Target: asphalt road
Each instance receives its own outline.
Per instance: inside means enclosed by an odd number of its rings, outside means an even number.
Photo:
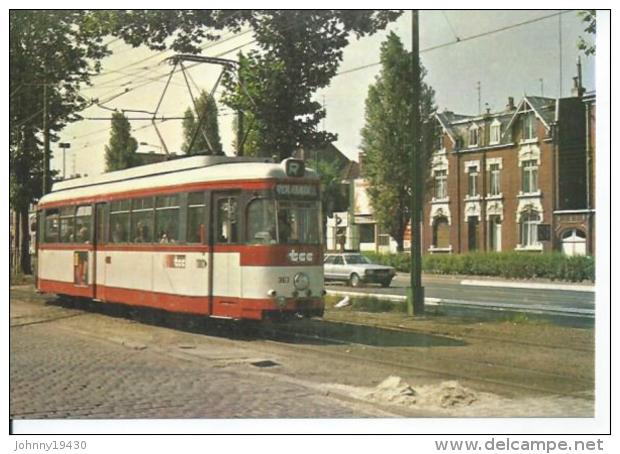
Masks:
[[[514,305],[575,310],[594,310],[595,296],[594,292],[538,289],[461,285],[462,278],[435,276],[424,276],[423,281],[426,297],[447,300],[487,303],[491,305]],[[374,285],[370,285],[357,288],[348,287],[341,283],[331,283],[326,287],[330,290],[345,291],[404,296],[409,285],[409,275],[399,273],[392,282],[390,288],[384,288]]]

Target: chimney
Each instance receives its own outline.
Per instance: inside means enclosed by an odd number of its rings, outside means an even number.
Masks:
[[[358,156],[359,168],[360,176],[363,176],[363,172],[364,166],[363,166],[365,155],[366,154],[362,151],[360,151]]]
[[[515,110],[514,97],[508,97],[508,104],[506,105],[506,109],[507,111],[511,111]]]
[[[579,55],[577,58],[577,76],[573,78],[573,87],[571,91],[572,96],[582,97],[585,92],[585,89],[582,84],[582,74],[581,61]]]

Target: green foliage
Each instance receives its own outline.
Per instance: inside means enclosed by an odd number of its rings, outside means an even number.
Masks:
[[[58,132],[68,123],[80,118],[77,113],[87,105],[87,101],[79,95],[80,88],[89,83],[91,75],[99,71],[101,59],[110,53],[102,41],[104,33],[98,21],[92,19],[89,12],[78,10],[11,10],[9,14],[10,52],[9,65],[10,70],[9,79],[9,170],[10,206],[19,212],[22,219],[27,219],[28,206],[41,197],[44,160],[42,137],[45,111],[51,147],[58,141]],[[20,245],[22,256],[26,256],[29,248],[29,237],[25,235]],[[22,272],[30,272],[27,260],[21,260]],[[49,176],[53,177],[55,173],[50,171]]]
[[[255,132],[251,141],[246,142],[247,154],[270,157],[275,154],[280,160],[289,157],[295,149],[302,147],[313,148],[337,140],[336,134],[316,129],[325,115],[325,111],[319,102],[313,100],[312,96],[318,89],[326,87],[336,74],[342,58],[342,50],[349,42],[352,31],[358,37],[365,36],[385,27],[389,22],[396,19],[401,13],[385,11],[364,11],[272,10],[268,11],[253,11],[250,17],[244,18],[253,28],[258,49],[239,56],[239,78],[242,82],[243,88],[239,84],[237,78],[228,72],[223,82],[227,90],[224,103],[235,110],[243,110],[246,114],[245,128],[253,128]]]
[[[321,198],[323,206],[323,212],[324,216],[331,216],[335,208],[347,204],[347,194],[343,190],[340,176],[341,172],[337,164],[331,161],[323,160],[316,162],[307,163],[318,172],[321,184]]]
[[[108,11],[96,12],[110,24],[110,29],[134,46],[144,44],[153,49],[161,50],[168,47],[178,52],[200,53],[203,41],[217,39],[224,28],[235,31],[246,25],[251,27],[258,48],[240,59],[239,73],[247,90],[240,90],[236,78],[229,73],[223,83],[227,88],[226,104],[237,110],[242,109],[247,116],[246,126],[252,125],[256,132],[248,137],[246,154],[260,156],[277,156],[281,159],[288,157],[299,146],[329,143],[336,139],[335,134],[316,130],[325,113],[320,104],[311,99],[317,89],[326,87],[336,73],[342,57],[342,51],[354,34],[357,38],[376,32],[400,16],[400,12],[389,11],[295,10],[133,10],[129,11]]]
[[[595,40],[596,30],[596,10],[585,10],[577,12],[585,26],[585,32],[591,35]],[[587,56],[596,54],[596,44],[589,39],[580,36],[578,42],[578,49],[584,52]]]
[[[391,301],[383,299],[371,298],[360,298],[356,297],[352,299],[352,310],[368,312],[398,312],[405,313],[407,309],[406,303],[402,301]]]
[[[368,194],[376,219],[397,242],[398,250],[403,250],[404,232],[411,216],[410,204],[413,185],[410,164],[412,159],[413,129],[411,125],[412,99],[411,81],[413,76],[410,53],[406,51],[399,37],[393,31],[381,46],[381,59],[382,69],[375,82],[369,89],[366,100],[365,125],[361,132],[362,138],[361,148],[364,153],[364,176],[369,182]],[[420,106],[421,119],[429,118],[434,110],[434,90],[421,81]],[[419,152],[424,154],[422,162],[427,162],[430,155],[426,146],[418,147]],[[429,126],[428,131],[419,131],[421,137],[428,137],[434,131]],[[421,75],[422,80],[425,73],[423,69]]]
[[[10,177],[10,203],[13,208],[23,211],[27,206],[42,195],[43,146],[39,139],[43,126],[43,113],[46,109],[51,144],[58,140],[58,132],[69,122],[79,119],[77,112],[85,107],[87,102],[79,94],[80,86],[89,83],[90,75],[99,70],[99,61],[110,52],[102,42],[100,31],[89,17],[89,13],[77,10],[11,10],[9,15],[10,43],[9,113],[10,121],[9,159]],[[44,90],[46,94],[46,108],[44,108]]]
[[[116,112],[112,114],[111,129],[109,144],[105,146],[106,172],[125,169],[140,165],[136,152],[138,145],[136,139],[131,136],[131,125],[123,113]]]
[[[454,274],[488,276],[497,276],[514,279],[527,279],[536,278],[577,282],[595,280],[595,263],[593,257],[585,256],[567,256],[559,252],[540,254],[536,254],[521,252],[473,252],[464,254],[428,254],[423,257],[423,270],[428,273],[449,275]],[[389,254],[363,253],[375,262],[392,266],[399,271],[410,272],[410,257],[408,253]]]
[[[194,112],[189,106],[185,113],[185,118],[182,123],[184,140],[182,145],[182,149],[186,154],[191,155],[199,153],[214,154],[223,154],[222,147],[219,131],[217,103],[213,97],[203,90],[200,95],[196,100],[196,109]],[[203,116],[202,127],[197,132],[198,120]],[[191,150],[189,149],[193,136],[197,133]]]

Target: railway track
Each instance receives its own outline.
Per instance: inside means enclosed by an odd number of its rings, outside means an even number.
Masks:
[[[464,380],[484,385],[492,385],[511,389],[532,392],[538,394],[546,394],[567,396],[580,398],[584,397],[582,392],[574,392],[560,391],[556,388],[547,387],[477,376],[461,372],[457,373],[445,369],[412,365],[395,359],[379,359],[366,356],[322,349],[317,347],[296,343],[292,348],[309,352],[345,359],[349,361],[359,361],[367,364],[371,363],[398,370],[403,370],[426,373],[442,379]],[[314,341],[322,340],[326,343],[337,343],[343,345],[353,345],[367,349],[381,349],[374,346],[315,335],[293,332],[278,328],[276,332],[262,338],[267,342],[282,345],[282,341],[289,342],[301,338]],[[483,361],[467,360],[456,360],[452,358],[448,358],[434,351],[433,358],[441,358],[453,364],[457,362],[464,365],[474,364],[520,372],[525,371],[548,379],[553,381],[566,380],[564,375],[531,368],[527,368],[498,364],[490,364]],[[572,379],[571,384],[577,382],[587,389],[594,389],[594,381]],[[402,348],[395,348],[402,352]]]
[[[261,340],[268,348],[264,349],[254,342],[252,348],[262,349],[266,354],[273,348],[310,353],[316,355],[376,366],[390,370],[424,374],[441,379],[463,380],[486,390],[491,386],[511,393],[522,392],[583,398],[583,392],[574,389],[589,391],[594,389],[594,380],[567,377],[563,374],[531,367],[518,366],[469,358],[461,359],[444,355],[437,348],[428,355],[426,364],[413,364],[402,359],[420,353],[401,346],[391,346],[387,348],[357,341],[345,332],[327,334],[321,333],[324,321],[314,320],[280,324],[243,324],[196,318],[188,315],[163,313],[151,310],[117,305],[105,305],[82,302],[54,300],[46,303],[58,307],[62,307],[67,311],[77,310],[83,313],[98,313],[132,319],[141,323],[160,326],[209,336],[233,342]],[[404,336],[435,336],[451,339],[450,335],[444,332],[429,330],[413,331],[389,324],[384,324],[379,327],[353,323],[335,322],[349,330],[377,330],[389,336],[395,333]],[[460,333],[451,340],[463,341],[470,340],[498,342],[507,345],[513,344],[530,348],[547,348],[556,350],[590,352],[591,350],[559,345],[505,339]],[[360,347],[356,350],[370,350],[381,354],[380,358],[370,355],[325,348],[329,344],[334,345]],[[49,321],[44,317],[24,324],[41,323],[69,317],[72,315],[49,312]],[[493,372],[494,377],[464,372],[475,368]],[[534,380],[511,380],[496,376],[530,377]],[[535,383],[542,380],[546,385]]]

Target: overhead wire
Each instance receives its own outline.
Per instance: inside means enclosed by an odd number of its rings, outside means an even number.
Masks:
[[[532,19],[509,25],[488,31],[462,38],[459,38],[455,33],[456,40],[449,42],[425,48],[420,50],[420,53],[425,53],[429,52],[477,39],[511,29],[552,18],[564,14],[571,12],[571,10],[566,10]],[[337,73],[336,76],[338,76],[354,72],[368,68],[380,65],[380,61],[344,70]]]
[[[512,29],[538,22],[565,14],[571,12],[571,10],[565,10],[512,24],[465,37],[460,38],[445,15],[444,15],[455,37],[455,40],[419,50],[421,54],[452,46],[465,42],[481,38]],[[339,76],[362,70],[368,68],[380,65],[382,62],[374,62],[338,72],[335,76]],[[155,80],[151,80],[135,86],[128,90],[114,95],[105,101],[106,103],[119,97],[155,82]],[[256,38],[250,41],[214,55],[214,57],[221,57],[235,51],[248,46],[256,42]],[[219,44],[224,41],[219,41],[202,48],[205,50]],[[226,39],[226,41],[250,32],[251,29],[232,37]],[[201,63],[195,63],[186,66],[185,70],[195,67]],[[141,130],[149,127],[153,127],[152,123],[151,125],[145,125],[133,131]],[[159,81],[170,74],[165,74],[158,78],[153,78]],[[77,139],[92,135],[91,133],[85,135],[73,138]],[[140,60],[139,63],[155,57],[153,56]],[[220,115],[231,115],[236,112],[232,112],[227,114],[217,114]],[[123,69],[133,65],[129,65],[119,69]],[[158,52],[159,55],[166,51]]]

